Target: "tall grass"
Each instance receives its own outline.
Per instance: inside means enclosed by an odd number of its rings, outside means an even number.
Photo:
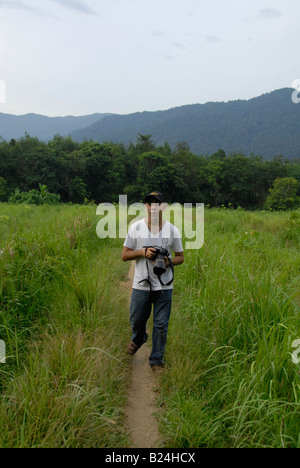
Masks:
[[[120,241],[100,241],[96,235],[95,207],[76,206],[42,207],[1,205],[0,230],[1,313],[0,318],[0,338],[6,342],[7,359],[5,365],[0,364],[0,447],[110,447],[126,446],[127,435],[123,428],[123,409],[126,402],[126,391],[128,362],[123,353],[128,336],[123,332],[128,319],[124,294],[119,287],[119,283],[126,275],[126,267],[120,263]]]
[[[300,366],[292,361],[293,342],[300,337],[299,252],[299,213],[250,212],[212,209],[205,212],[205,245],[198,251],[186,251],[186,262],[175,270],[174,303],[166,352],[167,370],[161,377],[161,389],[159,393],[161,430],[167,447],[300,447]],[[126,278],[128,266],[119,260],[123,240],[100,240],[96,235],[95,206],[34,206],[0,204],[0,338],[6,343],[7,363],[0,365],[0,447],[127,447],[129,443],[124,425],[123,409],[126,404],[129,361],[123,354],[129,335],[127,292],[119,288],[120,282]]]
[[[167,357],[170,371],[162,380],[163,388],[161,397],[164,410],[161,420],[162,430],[166,437],[166,445],[176,447],[300,447],[300,366],[291,360],[292,342],[300,336],[299,297],[299,233],[297,229],[292,230],[297,215],[280,213],[253,213],[211,210],[205,216],[205,246],[199,251],[186,252],[186,263],[176,270],[175,291],[176,307],[171,318]]]

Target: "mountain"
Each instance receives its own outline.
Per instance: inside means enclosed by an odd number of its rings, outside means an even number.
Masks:
[[[81,142],[86,139],[101,142],[107,141],[129,143],[136,143],[138,134],[151,134],[154,142],[159,145],[167,141],[173,149],[180,142],[187,142],[192,152],[199,155],[209,155],[221,148],[227,152],[240,152],[248,156],[252,153],[262,156],[266,159],[272,159],[275,155],[282,154],[286,159],[300,158],[300,104],[293,103],[292,96],[294,89],[284,88],[247,100],[240,100],[225,102],[209,102],[205,104],[197,104],[178,107],[163,111],[134,113],[127,115],[105,114],[96,114],[79,117],[49,117],[33,114],[19,116],[0,114],[0,136],[7,140],[24,136],[25,132],[46,141],[53,138],[54,134],[69,135],[75,140]]]
[[[130,142],[136,143],[138,134],[151,134],[153,141],[157,144],[163,144],[166,140],[173,149],[177,143],[184,141],[188,143],[192,152],[199,155],[211,154],[221,148],[228,152],[241,152],[248,156],[252,153],[258,154],[267,159],[271,159],[276,155],[281,154],[288,159],[300,157],[300,104],[293,103],[292,98],[293,89],[284,88],[247,100],[240,100],[225,102],[209,102],[205,104],[188,105],[163,111],[137,113],[126,115],[110,115],[84,129],[73,132],[71,136],[80,142],[87,138],[100,142],[107,141],[122,142],[126,145]]]
[[[41,140],[47,141],[53,138],[55,134],[60,134],[62,137],[68,135],[77,129],[81,129],[101,120],[105,116],[110,115],[96,113],[91,115],[76,117],[72,116],[60,117],[49,117],[32,113],[20,116],[0,113],[0,136],[6,140],[10,140],[12,138],[17,139],[23,137],[26,132],[30,134],[33,137],[37,137]]]

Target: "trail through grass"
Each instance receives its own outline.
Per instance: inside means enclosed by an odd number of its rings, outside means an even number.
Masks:
[[[185,263],[175,270],[174,298],[166,353],[167,371],[160,377],[161,387],[158,393],[160,427],[166,447],[300,447],[300,365],[295,358],[293,343],[300,338],[299,237],[300,233],[299,212],[289,213],[250,212],[212,209],[205,212],[205,243],[202,249],[185,252]],[[123,240],[100,240],[96,235],[96,208],[92,206],[16,206],[0,204],[0,339],[6,342],[7,364],[0,364],[0,447],[129,447],[130,443],[125,424],[124,410],[126,406],[130,360],[123,355],[130,335],[128,317],[128,292],[118,286],[127,279],[129,265],[120,261]]]

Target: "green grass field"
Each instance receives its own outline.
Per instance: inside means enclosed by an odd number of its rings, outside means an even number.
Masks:
[[[166,352],[167,370],[161,377],[161,386],[158,395],[158,416],[165,447],[300,447],[300,365],[292,359],[294,341],[300,338],[299,235],[299,213],[251,212],[213,209],[205,211],[205,242],[203,248],[185,252],[185,263],[175,271],[174,303]],[[129,266],[120,260],[123,240],[100,240],[96,234],[96,206],[33,206],[0,204],[0,339],[6,343],[6,364],[0,364],[0,447],[129,447],[129,441],[124,425],[124,413],[130,361],[124,354],[130,335],[128,316],[127,292],[120,288],[120,282],[126,279]]]
[[[124,333],[128,320],[119,283],[127,274],[127,267],[120,262],[120,241],[100,241],[96,235],[95,208],[77,206],[39,207],[1,205],[1,221],[0,225],[1,247],[0,269],[1,273],[1,305],[0,328],[1,337],[6,343],[7,363],[0,367],[1,396],[0,403],[0,447],[118,447],[126,445],[126,435],[123,429],[123,416],[122,409],[126,403],[126,392],[128,364],[123,352],[129,336]]]
[[[211,210],[205,212],[205,244],[201,250],[187,252],[185,264],[177,270],[175,294],[176,307],[172,318],[167,356],[171,372],[164,377],[161,399],[165,408],[161,420],[162,430],[167,436],[167,444],[172,447],[300,447],[300,365],[292,362],[292,344],[300,335],[299,307],[300,303],[300,287],[299,283],[300,259],[299,253],[300,217],[298,213],[273,213]]]

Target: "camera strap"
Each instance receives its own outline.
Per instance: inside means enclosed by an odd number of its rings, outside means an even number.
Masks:
[[[168,260],[170,268],[171,268],[172,274],[172,278],[169,282],[165,283],[162,282],[161,277],[160,275],[157,275],[160,282],[162,286],[167,286],[171,285],[174,279],[174,266],[172,262],[170,257],[168,255]]]
[[[169,265],[172,271],[172,278],[169,282],[165,283],[163,283],[163,282],[160,275],[155,275],[158,277],[159,281],[162,286],[167,286],[171,285],[174,279],[174,266],[168,254],[167,258],[168,256]],[[148,259],[146,257],[147,272],[148,278],[139,281],[139,284],[144,282],[148,282],[150,287],[150,291],[152,291],[152,290],[149,271]],[[147,249],[150,247],[145,247],[145,254],[146,256]]]
[[[142,280],[137,283],[140,284],[144,282],[148,282],[150,287],[150,291],[152,291],[151,282],[149,278],[150,278],[148,262],[148,260],[149,259],[145,258],[146,261],[147,271],[148,278]],[[148,247],[145,247],[145,256],[146,258],[146,254]]]

